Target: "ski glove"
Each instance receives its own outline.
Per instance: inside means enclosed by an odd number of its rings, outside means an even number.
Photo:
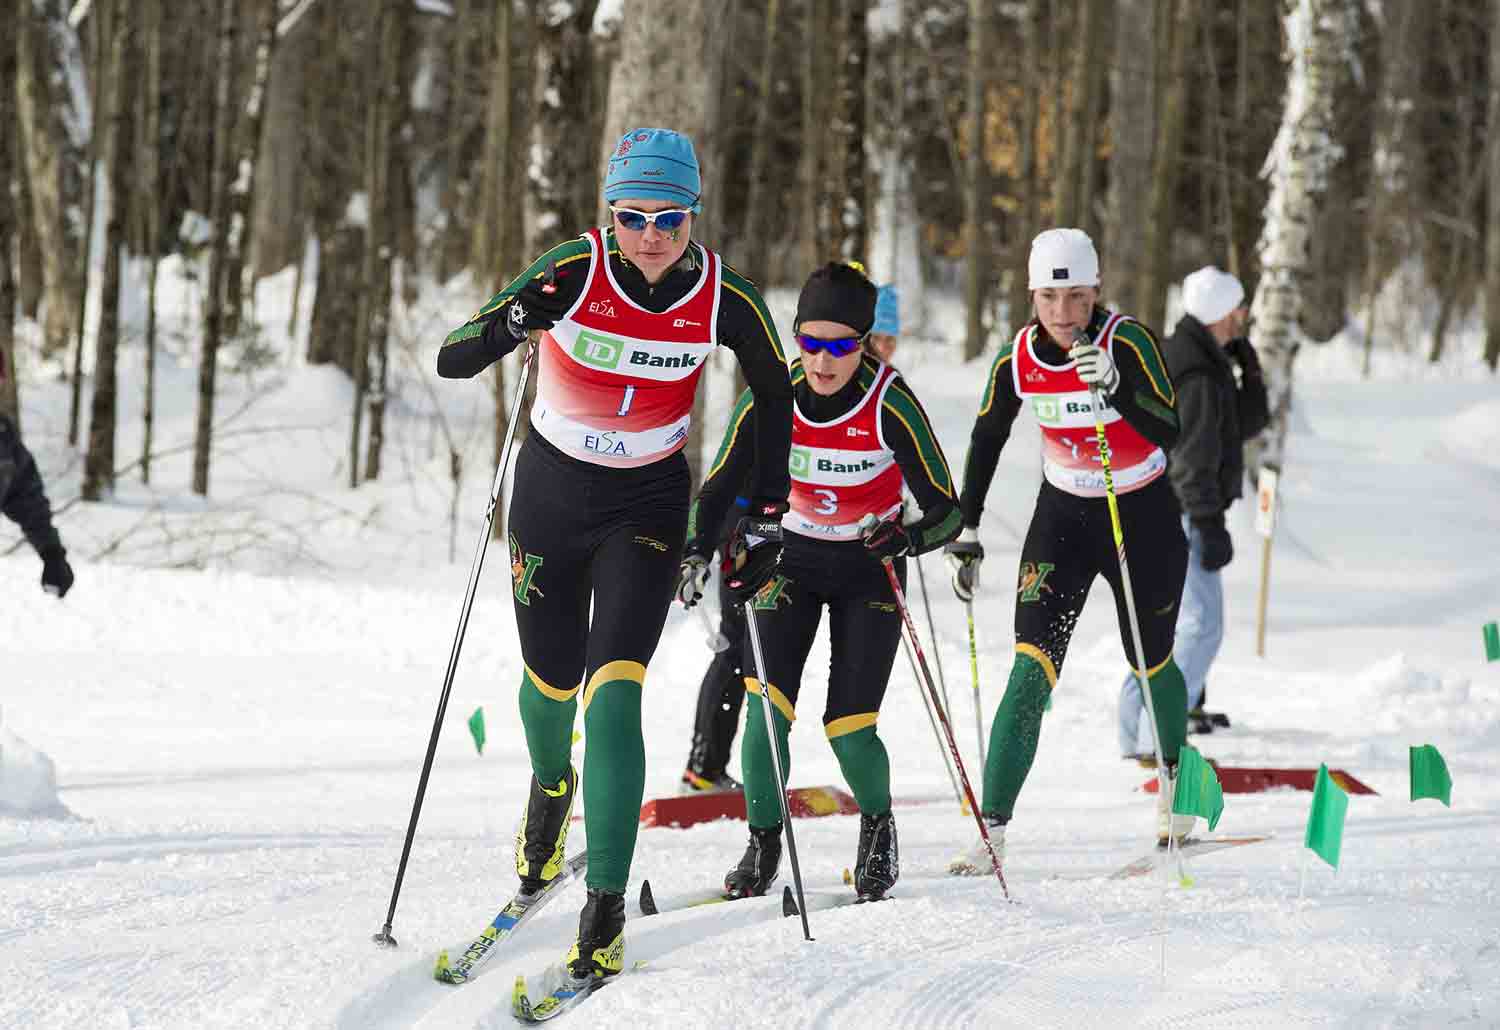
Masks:
[[[728,565],[722,585],[734,603],[743,605],[752,599],[774,576],[781,560],[783,545],[781,517],[788,509],[787,501],[758,499],[751,502],[748,512],[739,519],[727,545]]]
[[[957,539],[945,546],[945,556],[951,568],[954,592],[961,601],[972,602],[979,585],[979,573],[984,551],[975,527],[965,527]]]
[[[47,551],[42,557],[43,569],[41,576],[41,584],[43,589],[61,599],[66,595],[74,581],[74,574],[61,548]]]
[[[1120,373],[1109,352],[1092,343],[1075,345],[1069,352],[1069,356],[1076,362],[1075,367],[1080,380],[1091,387],[1097,387],[1107,396],[1112,395],[1120,383]]]
[[[1230,563],[1233,557],[1233,549],[1232,540],[1225,526],[1223,514],[1217,516],[1193,518],[1192,525],[1199,531],[1201,538],[1201,564],[1206,571],[1217,571]]]
[[[524,284],[508,304],[506,314],[506,329],[511,338],[519,343],[525,340],[530,331],[550,329],[567,314],[572,302],[563,300],[555,283],[559,276],[555,263],[551,263],[541,277],[533,279]]]
[[[873,558],[880,560],[897,558],[912,553],[912,541],[904,526],[900,525],[899,517],[879,522],[863,535],[864,546]]]
[[[680,564],[679,573],[674,597],[686,608],[691,608],[702,598],[705,585],[709,575],[708,559],[700,555],[692,554],[685,557]]]

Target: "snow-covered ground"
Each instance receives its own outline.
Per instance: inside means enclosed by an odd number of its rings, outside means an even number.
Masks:
[[[513,976],[540,972],[570,943],[582,890],[570,887],[476,983],[454,990],[429,979],[435,953],[472,938],[514,887],[510,840],[528,776],[515,699],[520,670],[502,550],[489,554],[395,923],[398,951],[373,947],[386,907],[491,476],[488,383],[420,385],[435,342],[429,329],[401,374],[382,484],[345,488],[349,391],[338,374],[284,363],[223,377],[222,431],[210,502],[189,495],[186,452],[158,461],[151,489],[127,475],[111,505],[67,507],[59,522],[79,579],[61,605],[37,589],[38,563],[7,522],[0,528],[0,1027],[125,1027],[505,1027]],[[1338,874],[1300,848],[1309,794],[1231,795],[1219,832],[1274,832],[1275,840],[1196,861],[1191,889],[1103,877],[1141,852],[1155,825],[1145,772],[1116,756],[1113,703],[1124,668],[1107,590],[1097,589],[1078,629],[1009,838],[1010,906],[991,879],[950,880],[943,867],[976,833],[953,799],[910,672],[898,663],[880,725],[893,760],[903,865],[893,904],[813,911],[811,944],[771,899],[680,911],[630,925],[627,959],[648,962],[567,1018],[591,1027],[1396,1026],[1500,1026],[1500,663],[1485,664],[1480,625],[1500,616],[1500,407],[1493,378],[1464,375],[1404,386],[1389,367],[1361,383],[1355,349],[1338,345],[1305,353],[1276,549],[1266,658],[1253,654],[1259,546],[1243,503],[1231,516],[1239,556],[1227,571],[1229,632],[1209,696],[1235,725],[1198,743],[1224,764],[1343,767],[1381,793],[1352,799]],[[1035,426],[1023,418],[1002,460],[982,534],[990,555],[979,616],[986,726],[1008,672],[1014,562],[1037,486]],[[697,621],[675,610],[647,679],[647,796],[672,793],[685,760],[697,680],[710,655]],[[661,903],[717,883],[744,846],[743,823],[641,831],[631,886],[648,876]],[[957,472],[984,370],[910,345],[899,358],[933,416]],[[59,508],[76,493],[80,464],[65,447],[66,391],[37,374],[24,389],[26,428]],[[938,560],[925,568],[963,754],[978,781],[964,623]],[[801,820],[796,839],[815,908],[846,892],[840,873],[854,862],[856,819]],[[840,782],[818,722],[824,683],[810,679],[793,741],[793,784]],[[1437,744],[1454,774],[1453,808],[1407,801],[1406,748]],[[158,441],[191,442],[193,365],[165,359]],[[449,563],[447,460],[439,411],[467,454],[454,561]],[[124,356],[121,455],[138,449],[139,353]],[[477,756],[463,722],[483,705],[490,746]],[[723,375],[711,390],[716,432],[730,393]],[[469,297],[449,301],[440,322],[467,315]]]

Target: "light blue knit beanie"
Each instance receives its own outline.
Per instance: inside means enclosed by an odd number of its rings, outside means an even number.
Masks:
[[[637,128],[626,132],[620,139],[608,162],[603,191],[605,200],[612,204],[628,198],[662,200],[700,212],[701,179],[699,165],[691,140],[683,134],[664,128]]]
[[[879,287],[876,304],[874,324],[871,331],[876,334],[896,336],[900,334],[900,323],[898,291],[893,283]]]

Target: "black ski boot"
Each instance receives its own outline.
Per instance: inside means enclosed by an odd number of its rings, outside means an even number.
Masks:
[[[556,877],[563,870],[565,846],[577,785],[577,772],[570,766],[567,775],[550,787],[545,787],[532,775],[527,805],[522,815],[515,839],[515,861],[523,893],[534,894]]]
[[[590,888],[587,893],[587,901],[580,915],[578,937],[566,958],[569,974],[575,981],[592,978],[603,979],[617,975],[623,968],[625,909],[623,893]]]
[[[860,832],[854,876],[854,885],[861,902],[883,900],[899,878],[899,852],[896,828],[892,813],[887,812],[876,816],[861,814]]]
[[[744,854],[736,867],[726,874],[724,888],[726,897],[732,899],[763,896],[777,877],[782,849],[781,834],[782,826],[779,822],[774,827],[763,829],[750,826],[750,841]]]

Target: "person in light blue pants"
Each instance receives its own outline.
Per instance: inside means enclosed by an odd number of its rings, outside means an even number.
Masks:
[[[1221,571],[1203,566],[1203,533],[1184,515],[1181,521],[1189,543],[1188,568],[1175,632],[1174,657],[1187,686],[1187,707],[1190,712],[1201,706],[1206,686],[1206,676],[1220,648],[1224,633],[1224,596]],[[1144,720],[1144,701],[1134,673],[1129,673],[1122,684],[1119,705],[1119,738],[1122,756],[1149,754],[1154,751],[1149,729]]]
[[[1185,680],[1189,713],[1202,708],[1206,676],[1222,644],[1224,595],[1220,571],[1233,559],[1233,544],[1225,523],[1225,512],[1241,494],[1244,475],[1243,443],[1264,429],[1270,420],[1266,388],[1256,352],[1244,334],[1247,314],[1243,287],[1237,278],[1210,265],[1191,274],[1182,283],[1184,314],[1163,349],[1176,392],[1181,431],[1171,449],[1168,473],[1189,540],[1188,571],[1176,623],[1174,656]],[[1122,685],[1118,708],[1120,748],[1124,758],[1154,753],[1149,726],[1142,727],[1144,702],[1134,674],[1129,674]]]

